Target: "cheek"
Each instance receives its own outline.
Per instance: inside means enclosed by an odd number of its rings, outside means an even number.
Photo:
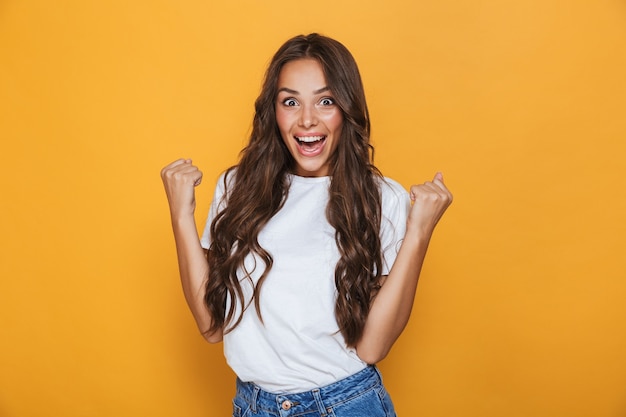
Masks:
[[[340,111],[336,113],[332,115],[331,115],[327,121],[327,125],[329,129],[337,133],[340,133],[343,125],[343,116]]]
[[[288,132],[290,129],[293,122],[292,117],[289,113],[290,112],[281,111],[280,109],[276,109],[276,122],[280,131],[283,132]]]

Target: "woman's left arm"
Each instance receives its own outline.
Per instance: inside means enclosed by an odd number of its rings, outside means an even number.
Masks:
[[[378,362],[386,356],[406,325],[410,316],[420,273],[429,242],[436,225],[452,201],[452,195],[445,185],[441,173],[437,173],[432,181],[410,187],[410,197],[413,204],[409,212],[405,236],[395,261],[379,292],[374,299],[365,325],[363,334],[356,346],[357,355],[364,361],[371,364]]]

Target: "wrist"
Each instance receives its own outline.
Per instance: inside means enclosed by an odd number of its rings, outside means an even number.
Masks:
[[[191,225],[195,226],[195,221],[194,214],[185,212],[186,213],[171,213],[171,220],[173,227],[183,227]]]
[[[424,243],[428,243],[433,233],[433,229],[425,227],[421,227],[416,225],[407,224],[405,235],[405,240],[408,238],[415,241],[417,243],[421,242]]]

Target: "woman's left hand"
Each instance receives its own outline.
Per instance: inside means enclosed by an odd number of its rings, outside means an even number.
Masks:
[[[452,201],[452,195],[443,182],[443,174],[437,173],[433,180],[410,187],[410,198],[412,203],[407,220],[407,229],[396,259],[380,290],[373,300],[362,337],[355,347],[360,358],[367,363],[376,363],[386,357],[391,348],[405,327],[409,319],[415,298],[415,294],[422,266],[434,228]]]
[[[446,210],[452,202],[453,197],[449,190],[445,186],[442,173],[437,173],[433,179],[420,185],[413,185],[410,189],[410,197],[412,205],[407,221],[407,235],[415,233],[419,236],[429,238],[438,222]]]

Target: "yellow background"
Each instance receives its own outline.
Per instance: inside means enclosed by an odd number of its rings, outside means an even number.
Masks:
[[[362,71],[371,110],[377,163],[384,173],[407,185],[429,179],[438,170],[443,171],[456,199],[435,235],[420,284],[411,321],[389,357],[380,364],[400,416],[527,417],[626,417],[626,113],[626,3],[621,0],[523,0],[267,1],[82,0],[32,1],[0,0],[0,229],[0,417],[228,416],[235,378],[224,363],[220,345],[207,345],[197,333],[180,291],[166,202],[159,176],[160,168],[177,157],[192,157],[206,175],[198,193],[197,223],[202,226],[217,175],[235,160],[249,132],[253,106],[267,62],[278,46],[294,34],[318,31],[341,40],[354,54]]]

